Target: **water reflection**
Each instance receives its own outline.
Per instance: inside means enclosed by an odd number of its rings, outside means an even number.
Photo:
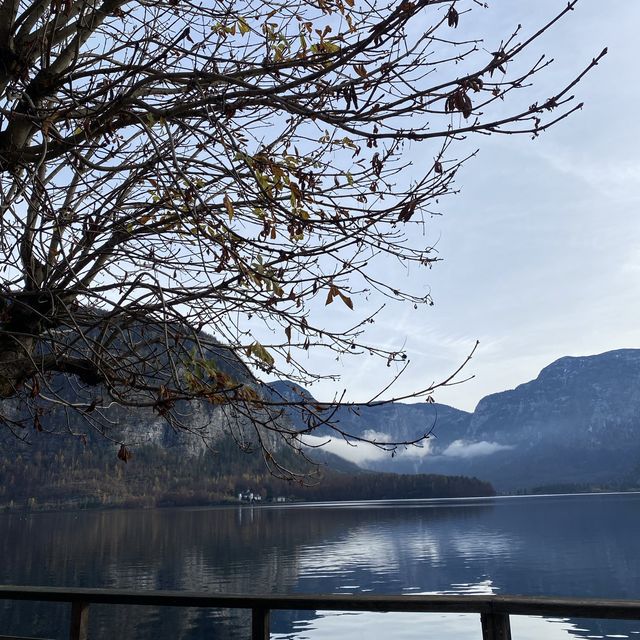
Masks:
[[[307,638],[314,640],[335,640],[335,638],[347,638],[351,640],[368,640],[372,638],[394,638],[394,640],[423,640],[427,638],[466,640],[481,640],[482,635],[478,616],[470,614],[355,614],[348,612],[327,612],[310,621],[302,620],[294,622],[291,632],[271,634],[272,640],[300,640]],[[566,619],[545,619],[537,617],[527,617],[513,616],[511,622],[513,638],[517,640],[564,640],[576,636],[583,638],[638,638],[638,631],[627,633],[606,633],[602,631],[580,628],[576,623]]]
[[[640,528],[640,495],[393,503],[313,506],[106,512],[0,516],[1,582],[14,584],[151,589],[175,589],[230,593],[383,593],[516,594],[640,598],[640,549],[635,534]],[[434,637],[480,638],[478,616],[319,613],[285,612],[273,616],[274,638],[321,640],[326,637],[385,639],[390,628],[397,638]],[[159,611],[149,607],[92,607],[92,638],[236,638],[248,633],[248,613],[203,610]],[[514,638],[638,637],[638,623],[530,619],[514,620]],[[2,609],[3,633],[65,637],[66,611],[62,606],[5,604]]]

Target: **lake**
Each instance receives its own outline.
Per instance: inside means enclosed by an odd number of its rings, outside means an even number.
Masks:
[[[225,593],[264,593],[491,594],[518,594],[640,599],[640,494],[598,494],[590,495],[518,497],[191,509],[14,514],[0,515],[1,583],[21,585],[190,590]],[[480,640],[479,616],[446,614],[360,614],[309,612],[282,612],[272,616],[272,639],[286,640],[455,638],[459,640]],[[91,606],[91,638],[173,639],[236,638],[248,637],[249,613],[206,610],[160,610],[144,607]],[[640,622],[590,621],[514,617],[512,623],[514,640],[623,637],[640,638]],[[0,608],[2,622],[0,633],[66,638],[67,607],[59,605],[3,603]]]

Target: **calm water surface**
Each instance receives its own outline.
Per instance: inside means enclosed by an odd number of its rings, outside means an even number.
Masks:
[[[1,583],[22,585],[191,590],[224,593],[258,593],[497,594],[523,594],[640,599],[640,494],[599,495],[362,503],[142,511],[114,511],[0,516]],[[455,638],[459,640],[480,640],[478,616],[426,614],[362,614],[298,612],[274,614],[272,639],[282,640]],[[246,612],[220,612],[205,610],[156,610],[151,608],[96,606],[91,609],[91,638],[177,638],[191,640],[247,637],[249,618]],[[640,639],[640,623],[513,618],[513,640],[624,637]],[[65,605],[0,604],[0,633],[64,639],[67,612]]]

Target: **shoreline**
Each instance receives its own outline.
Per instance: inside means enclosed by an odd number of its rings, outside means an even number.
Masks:
[[[75,513],[117,511],[198,510],[240,508],[253,509],[290,508],[358,508],[428,504],[446,506],[447,503],[491,501],[498,501],[523,498],[530,499],[541,498],[558,498],[575,496],[588,497],[608,495],[627,495],[640,494],[640,489],[634,488],[627,490],[599,490],[553,493],[502,494],[490,496],[470,496],[418,498],[386,498],[363,500],[353,500],[349,499],[330,501],[292,499],[285,502],[265,501],[254,503],[242,502],[232,498],[200,504],[196,502],[192,504],[157,504],[153,505],[117,503],[111,504],[95,504],[79,505],[72,502],[53,505],[49,503],[38,504],[34,506],[20,505],[11,506],[4,504],[0,505],[0,516],[28,515],[58,513]]]

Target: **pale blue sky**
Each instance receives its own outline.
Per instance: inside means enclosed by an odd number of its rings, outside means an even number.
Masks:
[[[513,387],[535,377],[541,368],[563,355],[586,355],[624,347],[640,347],[640,172],[638,107],[640,103],[640,36],[640,2],[625,0],[581,0],[572,15],[545,37],[544,50],[558,61],[542,80],[536,97],[547,98],[552,88],[567,80],[607,45],[610,53],[575,91],[586,108],[534,141],[524,137],[495,137],[477,140],[482,152],[459,175],[460,194],[442,203],[443,216],[430,221],[429,238],[436,242],[443,261],[432,270],[409,275],[422,278],[431,289],[436,305],[428,310],[392,309],[378,322],[372,335],[388,344],[405,345],[412,361],[409,374],[394,388],[398,394],[438,379],[457,367],[478,338],[481,344],[466,373],[476,378],[460,386],[437,392],[436,401],[471,410],[483,395]],[[473,11],[488,36],[498,38],[519,22],[531,29],[565,5],[567,0],[493,0],[488,11]],[[366,400],[373,389],[380,389],[384,366],[373,367],[367,359],[351,360],[338,369],[344,378],[339,385],[321,384],[311,390],[321,399],[347,385],[350,400]]]

